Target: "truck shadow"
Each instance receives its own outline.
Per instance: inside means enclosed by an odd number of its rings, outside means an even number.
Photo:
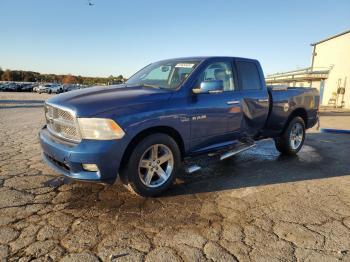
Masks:
[[[313,133],[308,133],[305,145],[301,151],[295,156],[282,156],[275,148],[272,140],[267,140],[259,142],[256,148],[252,149],[225,161],[217,162],[211,165],[204,166],[204,168],[196,174],[190,175],[183,174],[178,178],[179,183],[175,184],[170,190],[165,193],[164,197],[169,197],[177,195],[204,193],[235,189],[301,181],[315,179],[321,179],[339,176],[350,175],[350,167],[346,158],[350,155],[350,136],[346,135]]]

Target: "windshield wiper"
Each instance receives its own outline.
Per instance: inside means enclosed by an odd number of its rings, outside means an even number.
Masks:
[[[140,86],[149,88],[162,89],[168,89],[165,87],[154,85],[143,83],[138,83],[140,84],[135,84],[127,87],[133,87]]]
[[[158,86],[149,84],[140,84],[144,87],[149,87],[159,89],[169,89],[167,88],[162,86]]]
[[[161,87],[149,84],[142,83],[141,85],[144,87],[148,87],[155,88],[159,89]]]

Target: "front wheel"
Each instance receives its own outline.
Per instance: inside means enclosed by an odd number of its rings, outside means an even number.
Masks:
[[[170,187],[174,180],[181,166],[181,160],[180,151],[178,146],[174,139],[167,135],[163,134],[154,134],[143,139],[134,149],[125,167],[122,169],[121,174],[124,178],[127,177],[128,187],[130,189],[139,195],[146,197],[156,196],[162,193]]]
[[[288,155],[294,155],[298,153],[302,147],[304,143],[305,137],[305,125],[304,120],[300,117],[294,117],[289,123],[286,129],[282,134],[282,135],[276,138],[275,139],[275,145],[277,150],[283,154]]]

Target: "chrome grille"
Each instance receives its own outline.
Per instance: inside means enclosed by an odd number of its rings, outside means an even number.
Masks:
[[[64,139],[73,141],[78,142],[80,141],[80,136],[77,127],[75,118],[73,114],[67,110],[54,106],[50,104],[45,104],[45,114],[47,126],[50,132],[55,135]]]

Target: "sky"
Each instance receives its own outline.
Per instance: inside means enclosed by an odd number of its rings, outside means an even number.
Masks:
[[[262,64],[265,74],[286,71],[310,66],[312,50],[310,44],[330,36],[350,29],[350,0],[296,0],[292,1],[260,0],[97,0],[90,0],[95,5],[89,6],[87,0],[0,0],[0,67],[4,69],[29,70],[42,73],[71,74],[86,76],[105,76],[121,74],[128,77],[142,67],[152,62],[168,58],[192,56],[208,56],[212,55],[248,57],[258,59]]]

